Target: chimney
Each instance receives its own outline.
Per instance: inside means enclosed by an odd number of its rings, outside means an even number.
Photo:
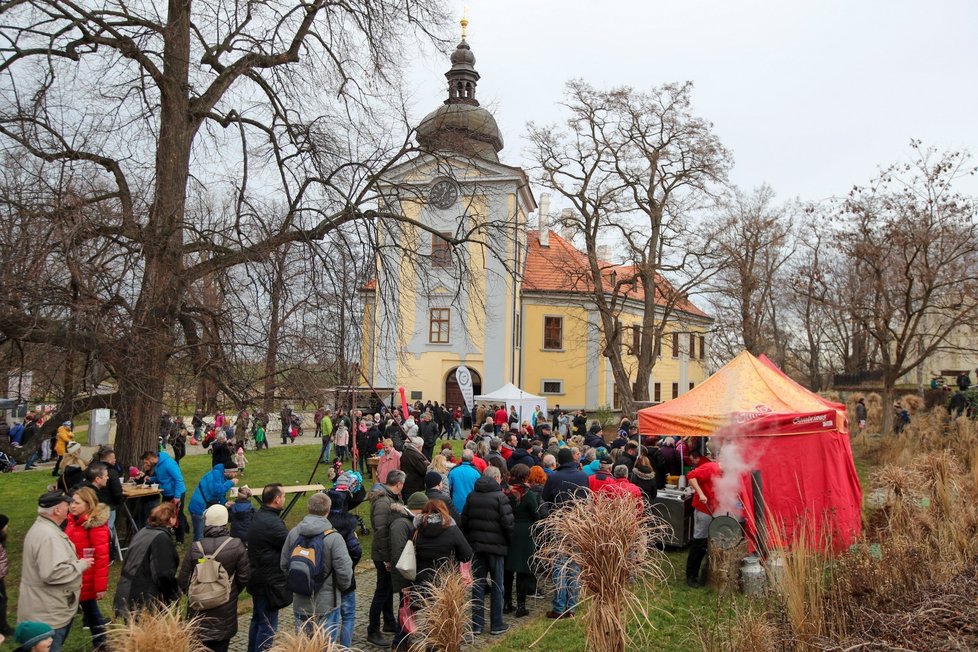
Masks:
[[[573,209],[569,208],[566,208],[562,210],[559,221],[561,225],[560,236],[565,240],[572,243],[575,232],[573,225]]]
[[[597,247],[597,256],[600,261],[605,262],[610,262],[611,256],[611,247],[606,244],[602,244]]]
[[[541,193],[540,202],[538,210],[538,239],[540,247],[549,247],[549,219],[550,197],[550,193]]]

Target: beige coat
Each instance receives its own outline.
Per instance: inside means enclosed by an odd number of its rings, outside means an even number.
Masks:
[[[45,623],[56,629],[66,626],[70,623],[78,609],[83,570],[83,563],[78,558],[73,544],[64,532],[49,519],[39,516],[26,535],[23,546],[23,558],[17,616],[19,621],[31,620]]]

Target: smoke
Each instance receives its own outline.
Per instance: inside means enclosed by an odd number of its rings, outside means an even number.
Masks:
[[[746,443],[752,440],[736,435],[725,437],[718,442],[714,439],[720,446],[717,457],[722,473],[716,481],[714,487],[718,505],[714,515],[718,516],[728,514],[737,518],[741,517],[743,513],[741,490],[744,485],[744,479],[750,472],[756,468],[756,462],[758,458],[757,451]]]

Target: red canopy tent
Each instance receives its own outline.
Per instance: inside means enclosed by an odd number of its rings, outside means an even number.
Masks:
[[[794,382],[764,356],[757,358],[745,351],[696,388],[673,400],[638,411],[639,431],[644,435],[713,436],[724,442],[735,442],[750,470],[761,470],[769,531],[776,525],[790,542],[802,527],[811,540],[825,542],[838,551],[846,548],[860,535],[862,494],[851,451],[845,406],[825,399]],[[739,486],[749,534],[753,532],[749,477],[745,476]]]

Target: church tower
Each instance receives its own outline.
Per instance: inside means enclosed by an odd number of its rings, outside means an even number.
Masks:
[[[451,68],[446,72],[447,98],[419,122],[415,135],[422,154],[391,169],[381,186],[387,204],[426,228],[415,227],[399,241],[412,250],[402,251],[398,265],[378,265],[377,281],[364,291],[365,318],[362,368],[376,387],[390,388],[405,387],[409,400],[436,401],[454,406],[463,404],[455,380],[455,369],[463,363],[471,372],[476,393],[496,390],[507,382],[519,384],[521,338],[519,310],[520,280],[525,257],[527,217],[536,207],[524,170],[499,163],[504,142],[493,114],[481,106],[476,96],[481,77],[475,67],[476,58],[467,39],[467,19],[462,18],[462,38],[451,55]],[[384,300],[383,288],[396,288],[397,307]],[[446,239],[462,239],[462,244],[450,246]]]

